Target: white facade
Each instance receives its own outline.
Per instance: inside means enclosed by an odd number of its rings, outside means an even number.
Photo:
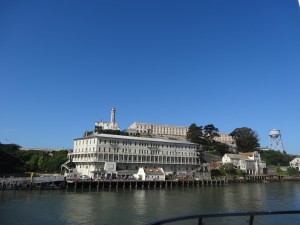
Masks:
[[[111,113],[111,121],[109,122],[101,122],[103,121],[97,122],[95,124],[95,128],[99,128],[103,130],[120,130],[118,124],[116,122],[115,117],[116,113],[116,109],[114,108],[112,108]]]
[[[117,123],[105,122],[96,122],[95,125],[95,127],[101,127],[101,129],[106,130],[120,130],[118,125]]]
[[[244,155],[238,154],[225,154],[222,158],[222,162],[223,164],[230,163],[234,165],[236,167],[238,167],[240,163],[241,160],[245,160],[249,158],[248,157]]]
[[[249,174],[264,174],[266,171],[266,163],[262,161],[261,160],[260,155],[258,152],[239,154],[225,154],[222,158],[222,164],[231,163],[237,168],[247,172]]]
[[[219,133],[221,132],[217,133],[220,135],[213,138],[213,139],[218,142],[226,144],[233,147],[236,147],[236,145],[235,141],[232,136],[231,136],[227,133]]]
[[[144,138],[128,136],[105,134],[94,134],[92,135],[74,139],[74,145],[73,152],[69,153],[69,157],[76,165],[76,170],[83,175],[87,175],[94,178],[105,171],[105,165],[111,162],[116,162],[116,171],[129,170],[137,170],[141,167],[148,168],[162,168],[168,174],[176,172],[191,172],[199,166],[199,159],[197,153],[197,149],[195,144],[185,141],[179,141],[150,138]]]
[[[142,123],[134,122],[134,123],[130,125],[127,129],[127,131],[135,133],[145,134],[149,134],[157,136],[173,136],[184,137],[185,139],[188,128],[189,127],[184,126],[180,126],[160,125],[156,124]]]
[[[156,168],[158,169],[150,168],[147,169],[141,168],[140,167],[137,174],[135,174],[135,178],[138,180],[151,180],[164,181],[165,179],[165,174],[162,168]]]
[[[300,157],[297,157],[290,162],[290,167],[294,168],[300,171]]]

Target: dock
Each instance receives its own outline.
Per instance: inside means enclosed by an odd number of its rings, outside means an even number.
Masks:
[[[170,180],[160,181],[150,180],[152,181],[132,180],[109,180],[87,181],[78,180],[76,181],[67,181],[65,187],[66,190],[68,191],[84,189],[94,190],[98,191],[102,189],[129,189],[133,188],[138,189],[144,189],[169,188],[182,187],[217,186],[223,186],[227,184],[227,179],[204,179],[202,180],[188,180],[176,181]]]
[[[227,178],[215,179],[200,179],[170,180],[166,180],[162,181],[156,180],[148,180],[144,181],[140,180],[82,180],[67,180],[63,177],[59,178],[56,177],[55,179],[33,179],[31,182],[29,179],[21,178],[8,178],[0,180],[0,190],[21,190],[28,189],[33,190],[40,189],[38,190],[49,189],[62,189],[67,191],[88,190],[93,190],[97,191],[105,189],[149,189],[164,188],[187,187],[212,186],[222,186],[227,185]]]
[[[265,175],[246,175],[244,178],[234,177],[205,178],[201,179],[163,180],[123,180],[95,180],[91,179],[83,180],[78,179],[66,180],[64,176],[34,177],[31,181],[29,178],[21,177],[0,178],[0,190],[34,190],[55,189],[59,189],[69,191],[87,190],[92,191],[98,191],[106,189],[157,189],[181,187],[190,187],[213,186],[225,186],[230,183],[260,183],[273,182],[300,181],[300,177],[298,176]]]

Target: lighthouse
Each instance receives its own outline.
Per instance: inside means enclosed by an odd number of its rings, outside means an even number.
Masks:
[[[111,111],[111,115],[110,122],[102,122],[102,118],[100,122],[95,122],[95,130],[120,130],[120,129],[117,122],[116,121],[115,117],[116,113],[116,109],[113,107]]]
[[[110,122],[114,124],[115,124],[115,117],[116,109],[113,107],[111,111],[111,121]]]

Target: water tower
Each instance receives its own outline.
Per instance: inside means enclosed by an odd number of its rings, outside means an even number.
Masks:
[[[269,145],[268,149],[271,150],[277,150],[281,152],[283,152],[284,151],[283,142],[282,142],[280,130],[276,129],[273,129],[269,131]]]

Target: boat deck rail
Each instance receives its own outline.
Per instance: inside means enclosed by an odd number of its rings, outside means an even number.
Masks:
[[[300,210],[290,210],[286,211],[261,211],[241,212],[224,213],[206,214],[196,214],[186,215],[175,217],[164,219],[154,221],[147,224],[148,225],[153,225],[170,224],[176,222],[191,220],[197,220],[197,224],[200,225],[204,225],[207,223],[204,223],[204,219],[213,218],[244,217],[250,218],[249,219],[246,224],[253,225],[254,223],[254,217],[258,216],[279,215],[281,215],[300,214]]]

